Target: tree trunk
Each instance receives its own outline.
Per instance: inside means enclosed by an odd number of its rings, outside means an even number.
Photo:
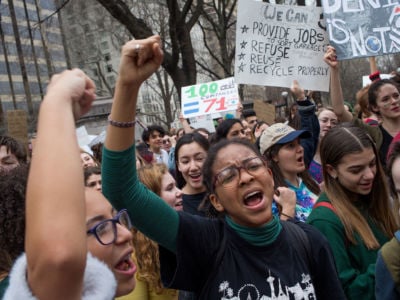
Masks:
[[[187,15],[191,10],[187,8],[192,5],[192,0],[186,1],[184,9],[180,10],[178,5],[177,0],[166,0],[169,12],[169,30],[170,36],[171,50],[164,49],[164,59],[162,65],[163,67],[173,80],[174,84],[178,91],[184,86],[196,83],[196,67],[194,54],[190,34],[190,30],[199,14],[194,14],[188,22],[184,21]],[[102,6],[130,32],[135,39],[141,39],[146,38],[154,34],[152,29],[143,20],[136,17],[122,0],[97,0]],[[202,1],[197,1],[197,3],[202,3]],[[181,65],[179,63],[181,58]]]

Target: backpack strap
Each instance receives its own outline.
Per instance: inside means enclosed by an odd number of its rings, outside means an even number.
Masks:
[[[325,207],[329,209],[335,213],[336,215],[336,210],[333,205],[329,202],[320,202],[316,203],[313,207],[313,209],[314,209],[318,207]]]
[[[300,252],[301,256],[306,258],[307,265],[310,273],[311,278],[313,279],[313,275],[314,273],[313,268],[314,264],[312,262],[312,255],[311,244],[307,235],[301,227],[292,221],[281,221],[282,226],[287,232],[289,236],[289,240],[294,242],[294,246]]]
[[[318,202],[313,206],[313,210],[318,207],[325,207],[329,209],[334,213],[337,215],[335,207],[329,202]],[[351,243],[347,237],[345,235],[345,245],[347,249],[349,247]]]

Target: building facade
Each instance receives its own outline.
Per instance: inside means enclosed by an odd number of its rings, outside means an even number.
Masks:
[[[43,97],[48,82],[51,75],[67,68],[66,57],[63,42],[60,21],[56,12],[56,6],[53,0],[2,0],[0,4],[0,107],[0,116],[4,122],[5,111],[21,109],[27,111],[30,123],[34,124],[39,104]]]

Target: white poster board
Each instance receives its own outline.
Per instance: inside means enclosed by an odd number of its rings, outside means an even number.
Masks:
[[[184,117],[187,118],[227,111],[235,110],[239,102],[238,88],[233,77],[232,77],[216,81],[189,86],[182,87],[181,93],[182,105],[181,110]]]
[[[301,86],[305,89],[320,91],[328,91],[330,74],[329,67],[323,60],[326,47],[329,42],[326,33],[320,23],[321,7],[305,7],[282,5],[274,5],[262,2],[239,0],[236,33],[235,78],[236,83],[284,87],[289,88],[294,80],[298,80]]]
[[[208,130],[211,133],[215,132],[215,128],[211,113],[206,115],[205,115],[189,118],[190,124],[193,128],[204,128]]]
[[[369,80],[369,76],[364,76],[362,77],[363,87],[365,87],[367,85],[372,83],[370,79]],[[380,78],[383,79],[389,79],[393,77],[391,74],[380,74]]]

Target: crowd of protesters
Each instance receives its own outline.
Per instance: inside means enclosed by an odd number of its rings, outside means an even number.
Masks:
[[[214,299],[400,299],[400,83],[393,79],[376,79],[357,94],[360,111],[352,114],[342,96],[338,61],[333,47],[328,47],[324,59],[331,71],[330,107],[319,107],[295,81],[291,89],[295,102],[286,121],[269,124],[257,118],[257,112],[238,107],[236,114],[219,121],[214,133],[202,128],[192,128],[183,115],[179,119],[183,127],[172,134],[158,124],[149,124],[136,144],[135,130],[137,97],[141,86],[160,66],[163,59],[161,37],[153,36],[146,39],[129,41],[122,49],[119,74],[104,144],[97,144],[92,153],[79,149],[75,133],[75,120],[88,112],[95,97],[95,87],[90,78],[77,68],[53,76],[41,108],[33,154],[30,158],[23,144],[6,135],[0,138],[0,299],[71,299],[121,299],[128,300],[151,299],[167,300]]]

